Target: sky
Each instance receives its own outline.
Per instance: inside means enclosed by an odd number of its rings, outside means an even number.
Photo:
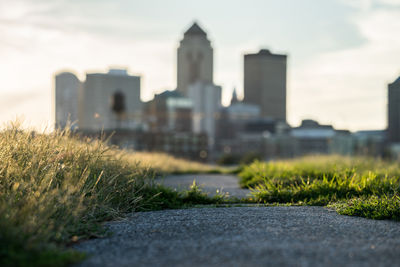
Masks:
[[[176,88],[176,51],[185,30],[195,21],[206,31],[214,49],[214,82],[223,87],[223,104],[228,105],[234,87],[243,97],[243,54],[256,52],[263,47],[269,49],[274,53],[283,53],[288,55],[287,97],[288,121],[293,127],[299,125],[302,119],[314,119],[324,124],[333,124],[335,128],[353,130],[384,129],[387,125],[387,85],[400,76],[400,0],[196,0],[12,0],[0,0],[0,125],[19,118],[27,125],[38,129],[53,126],[53,105],[54,75],[62,71],[72,71],[83,81],[87,72],[106,72],[110,67],[127,68],[130,74],[142,76],[142,101],[150,100],[154,94]]]

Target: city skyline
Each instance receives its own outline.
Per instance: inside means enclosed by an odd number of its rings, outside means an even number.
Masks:
[[[332,124],[337,128],[347,128],[353,130],[386,128],[387,118],[387,84],[393,82],[400,74],[400,37],[394,33],[400,29],[400,4],[395,1],[332,1],[328,4],[315,1],[304,1],[296,10],[296,4],[289,1],[268,1],[252,1],[250,5],[241,5],[236,1],[211,4],[207,0],[199,9],[191,8],[183,1],[173,1],[183,15],[161,23],[169,15],[159,14],[165,4],[160,1],[149,1],[159,6],[132,1],[137,5],[136,9],[127,1],[111,2],[107,1],[70,3],[62,1],[40,1],[35,6],[26,1],[17,1],[13,3],[0,3],[0,32],[3,36],[0,45],[0,57],[5,59],[0,64],[1,81],[0,90],[1,102],[0,119],[3,123],[13,119],[16,115],[25,114],[26,121],[38,127],[42,124],[52,125],[51,94],[53,73],[72,68],[81,79],[87,69],[94,72],[105,71],[109,66],[127,67],[132,74],[141,74],[143,81],[142,100],[149,100],[154,93],[176,89],[176,49],[185,31],[195,19],[208,34],[215,52],[215,83],[223,86],[223,104],[229,103],[233,87],[237,87],[243,97],[243,54],[256,52],[261,48],[268,48],[274,53],[284,53],[289,55],[288,68],[288,123],[298,125],[302,119],[309,118]],[[218,10],[229,2],[233,14],[240,15],[239,7],[243,6],[243,12],[256,12],[252,22],[245,21],[239,16],[231,19],[221,13],[218,21]],[[257,7],[270,7],[265,15],[257,11]],[[311,25],[313,19],[321,19],[322,26]],[[266,16],[280,10],[281,16]],[[309,26],[300,33],[296,27]],[[82,10],[91,8],[86,17]],[[96,15],[103,15],[104,20],[97,20]],[[297,26],[293,23],[297,20],[304,24]],[[315,7],[314,12],[306,7]],[[250,20],[250,15],[241,16]],[[146,11],[141,16],[139,10]],[[136,20],[140,22],[126,25]],[[320,15],[317,11],[326,12]]]

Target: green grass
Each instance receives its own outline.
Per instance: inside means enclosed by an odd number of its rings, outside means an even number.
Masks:
[[[384,196],[383,197],[373,196],[366,198],[356,198],[328,205],[328,207],[334,208],[339,213],[344,215],[364,217],[374,219],[388,219],[393,220],[400,221],[400,198],[397,194],[390,197]]]
[[[220,203],[224,197],[209,198],[195,185],[188,192],[179,193],[155,184],[153,180],[156,172],[145,164],[141,164],[136,156],[111,147],[100,141],[82,142],[67,131],[61,131],[48,134],[39,134],[20,130],[18,125],[12,125],[0,133],[0,266],[64,266],[82,259],[84,255],[66,249],[69,244],[88,238],[103,236],[105,233],[101,223],[105,221],[121,217],[127,212],[186,207],[195,204]]]
[[[368,175],[371,171],[374,175],[381,177],[390,176],[400,176],[400,168],[398,164],[371,158],[335,156],[309,156],[297,159],[268,162],[255,162],[242,168],[239,175],[241,178],[240,183],[242,187],[252,187],[259,184],[265,179],[272,182],[287,184],[300,183],[303,179],[308,179],[311,181],[325,177],[329,179],[338,176],[343,176],[350,177],[355,174],[358,176]]]
[[[329,205],[334,208],[341,214],[361,216],[376,219],[394,219],[398,218],[398,213],[399,201],[397,196],[400,192],[400,167],[398,163],[384,161],[368,158],[355,158],[336,156],[320,156],[316,157],[305,157],[300,159],[272,162],[255,162],[243,168],[239,175],[241,178],[240,182],[243,187],[251,188],[254,200],[263,203],[286,203],[306,205]]]
[[[179,209],[191,207],[195,205],[206,205],[213,204],[217,205],[230,202],[225,195],[220,193],[212,197],[208,196],[208,194],[202,191],[202,190],[194,181],[192,185],[189,190],[180,191],[178,192],[162,186],[160,185],[154,185],[146,189],[142,196],[144,200],[140,209],[140,211],[147,211],[165,209]]]

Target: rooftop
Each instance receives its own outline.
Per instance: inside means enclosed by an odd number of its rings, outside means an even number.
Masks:
[[[247,57],[251,56],[251,57],[255,56],[259,56],[276,57],[287,57],[287,55],[281,54],[277,54],[271,53],[271,51],[267,49],[260,49],[258,53],[246,54],[244,55]]]
[[[127,76],[128,74],[127,70],[125,69],[109,69],[108,74],[112,75],[121,76]]]
[[[171,91],[167,90],[161,93],[156,95],[155,97],[160,98],[183,98],[183,95],[179,92],[175,90]]]
[[[184,36],[193,35],[200,35],[207,36],[206,32],[195,22],[194,22],[192,26],[184,33]]]

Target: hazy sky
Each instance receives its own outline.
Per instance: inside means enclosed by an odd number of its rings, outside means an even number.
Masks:
[[[0,123],[6,122],[22,115],[26,122],[33,126],[42,127],[53,123],[52,106],[53,74],[63,70],[71,70],[83,80],[85,72],[105,71],[110,67],[126,67],[131,74],[140,74],[142,78],[142,100],[149,100],[155,93],[176,87],[176,50],[184,32],[195,19],[206,30],[214,48],[214,71],[215,83],[223,86],[223,97],[225,105],[229,101],[233,87],[243,92],[243,55],[266,47],[275,53],[288,53],[288,122],[296,127],[303,118],[312,118],[324,123],[333,124],[336,128],[361,129],[382,129],[386,127],[387,85],[400,75],[400,0],[240,0],[144,0],[0,0]]]

